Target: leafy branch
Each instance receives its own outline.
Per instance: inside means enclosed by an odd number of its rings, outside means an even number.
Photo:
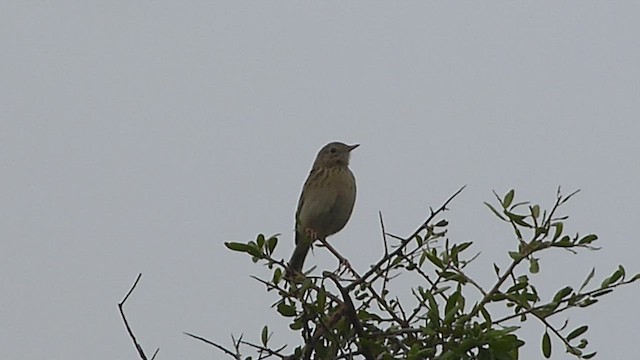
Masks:
[[[594,268],[577,289],[567,285],[556,291],[551,299],[542,300],[530,275],[540,272],[540,258],[550,251],[561,250],[576,254],[582,250],[599,250],[593,245],[599,238],[594,234],[568,236],[564,230],[567,216],[559,214],[561,207],[578,192],[563,196],[559,188],[554,202],[547,211],[537,204],[515,201],[515,190],[509,190],[503,197],[494,192],[495,204],[485,203],[490,211],[501,221],[507,224],[514,236],[514,248],[506,251],[510,263],[502,270],[494,263],[495,280],[484,285],[466,267],[479,259],[479,253],[468,253],[474,247],[472,242],[453,243],[447,236],[448,221],[444,217],[450,204],[464,190],[463,186],[435,209],[430,209],[426,219],[406,238],[387,232],[381,213],[380,220],[383,247],[381,257],[360,275],[336,249],[324,244],[341,264],[332,271],[322,271],[319,275],[312,269],[291,278],[284,276],[289,264],[274,255],[278,244],[278,235],[267,237],[261,234],[253,241],[224,243],[228,249],[249,255],[253,262],[262,264],[272,270],[270,278],[252,277],[277,297],[272,306],[283,317],[290,319],[289,328],[302,336],[299,345],[272,345],[273,335],[267,326],[262,327],[259,344],[232,337],[232,348],[190,333],[184,334],[209,345],[235,359],[254,359],[242,352],[253,352],[256,359],[424,359],[441,360],[474,359],[518,359],[520,349],[525,343],[518,335],[521,323],[531,319],[544,325],[545,330],[542,336],[542,354],[549,359],[552,353],[552,336],[562,343],[567,352],[581,359],[591,359],[596,353],[586,353],[588,325],[581,325],[568,332],[568,319],[560,326],[554,326],[551,321],[567,311],[587,308],[619,287],[631,284],[640,278],[640,274],[627,279],[625,267],[620,266],[596,287],[590,286],[595,275]],[[400,277],[409,277],[413,286],[404,290],[396,280]]]

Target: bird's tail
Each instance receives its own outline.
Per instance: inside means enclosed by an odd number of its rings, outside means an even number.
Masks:
[[[311,246],[311,241],[308,237],[304,236],[300,236],[298,232],[296,232],[295,239],[296,246],[292,255],[289,262],[289,268],[287,272],[290,275],[292,275],[296,272],[301,272],[303,267],[304,262]]]

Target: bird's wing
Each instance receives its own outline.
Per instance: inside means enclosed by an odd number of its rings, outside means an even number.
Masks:
[[[303,231],[305,227],[309,225],[308,222],[311,221],[324,213],[330,212],[336,201],[338,193],[333,187],[317,186],[323,181],[317,181],[325,175],[321,170],[314,169],[310,173],[305,183],[298,203],[298,207],[296,213],[296,231]]]

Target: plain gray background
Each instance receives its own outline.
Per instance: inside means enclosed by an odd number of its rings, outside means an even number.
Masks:
[[[493,200],[492,189],[502,194],[515,187],[519,198],[551,207],[558,184],[566,193],[579,188],[583,191],[561,211],[572,216],[564,228],[570,233],[599,233],[603,250],[575,255],[557,251],[541,259],[541,274],[530,276],[547,298],[564,285],[578,286],[592,267],[597,266],[595,285],[624,263],[630,275],[639,271],[637,229],[639,208],[640,50],[637,2],[260,2],[3,2],[0,6],[0,242],[0,359],[137,359],[115,306],[141,271],[145,275],[126,308],[136,334],[149,354],[160,346],[159,359],[208,359],[225,357],[214,349],[181,335],[186,330],[228,345],[231,332],[257,342],[264,323],[272,329],[274,345],[299,341],[270,306],[276,298],[248,276],[269,274],[242,255],[225,250],[223,241],[250,241],[259,233],[283,233],[276,255],[287,259],[292,249],[293,216],[299,192],[318,148],[332,140],[363,144],[352,156],[352,168],[358,180],[358,198],[351,222],[331,242],[361,271],[379,258],[382,248],[377,213],[383,211],[388,232],[407,236],[425,217],[429,206],[438,206],[461,185],[469,185],[448,212],[451,242],[474,241],[473,250],[482,252],[473,267],[486,287],[492,283],[492,263],[508,264],[507,251],[516,247],[509,227],[498,222],[481,202]],[[630,359],[637,356],[640,287],[633,285],[615,292],[587,311],[566,313],[553,321],[558,326],[568,317],[571,328],[587,323],[591,349],[602,359]],[[520,356],[524,359],[541,359],[540,339],[544,329],[533,321],[520,334],[527,343]],[[331,269],[336,261],[319,250],[307,263]],[[554,339],[554,359],[569,359],[559,342]]]

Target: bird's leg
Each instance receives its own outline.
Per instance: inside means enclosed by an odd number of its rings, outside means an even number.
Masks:
[[[304,231],[306,238],[310,245],[310,248],[313,254],[313,244],[318,237],[318,235],[316,231],[314,229],[310,228],[305,228]]]
[[[339,261],[341,266],[343,266],[357,278],[359,278],[360,277],[351,266],[347,259],[345,258],[341,255],[327,242],[325,238],[319,238],[318,240],[320,241],[322,245],[328,249]]]
[[[305,228],[304,232],[308,240],[311,242],[315,241],[318,237],[318,235],[316,231],[314,229],[310,228]]]

